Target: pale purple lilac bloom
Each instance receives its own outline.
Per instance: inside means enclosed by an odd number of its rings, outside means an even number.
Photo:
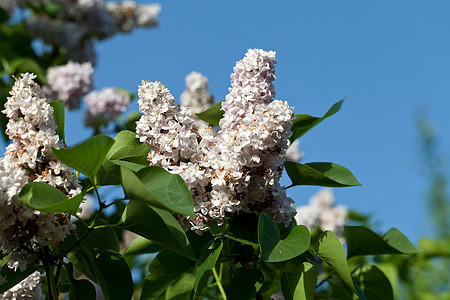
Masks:
[[[152,149],[148,157],[150,164],[162,166],[172,173],[179,174],[186,182],[191,191],[194,201],[195,218],[188,218],[191,229],[200,232],[209,229],[209,225],[214,219],[220,223],[237,213],[250,211],[267,213],[277,222],[289,223],[295,214],[295,210],[291,206],[293,200],[287,196],[285,191],[279,182],[283,167],[283,156],[287,148],[293,119],[293,109],[285,102],[272,99],[275,94],[272,82],[275,78],[275,52],[256,49],[250,49],[243,60],[238,61],[231,76],[232,86],[222,106],[225,113],[224,117],[220,122],[221,127],[219,131],[213,130],[208,124],[196,125],[189,109],[174,105],[174,100],[168,89],[158,82],[143,81],[139,89],[139,108],[143,115],[137,123],[137,131],[140,141],[149,145]]]

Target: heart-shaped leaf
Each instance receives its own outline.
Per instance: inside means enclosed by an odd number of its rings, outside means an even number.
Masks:
[[[258,225],[258,237],[261,250],[260,256],[262,260],[269,262],[279,262],[291,259],[299,255],[308,250],[310,243],[310,238],[309,231],[305,226],[301,225],[294,227],[285,239],[282,240],[277,226],[270,217],[263,213],[260,217]]]
[[[162,246],[191,259],[194,261],[198,260],[184,231],[177,221],[169,212],[149,206],[142,202],[130,200],[122,216],[123,228],[138,234],[157,243]]]
[[[118,133],[114,140],[116,141],[109,151],[98,172],[97,179],[99,185],[114,185],[121,184],[120,162],[127,163],[125,162],[131,163],[125,166],[136,171],[139,166],[148,166],[147,156],[150,151],[150,147],[140,142],[136,137],[136,133],[127,130],[123,130]]]
[[[333,232],[329,231],[324,231],[318,239],[317,243],[314,249],[315,254],[321,258],[334,269],[341,279],[351,288],[353,292],[357,293],[352,280],[350,273],[349,268],[346,257],[344,248],[338,238]]]
[[[291,186],[302,185],[312,185],[330,187],[337,187],[362,186],[356,179],[350,171],[346,168],[337,164],[326,162],[320,162],[303,164],[295,162],[287,161],[284,164],[286,171],[292,182]]]
[[[67,198],[66,195],[54,187],[46,183],[40,182],[30,182],[23,187],[19,194],[19,199],[27,206],[33,209],[45,212],[58,212],[76,215],[78,211],[78,208],[83,199],[83,194],[81,193],[71,198]]]
[[[380,269],[375,266],[371,265],[363,265],[356,268],[352,273],[353,278],[355,282],[360,288],[363,293],[367,299],[373,299],[394,300],[393,290],[389,280]]]
[[[349,258],[354,256],[363,255],[401,254],[414,254],[420,252],[401,232],[394,228],[391,229],[382,237],[378,235],[369,229],[363,226],[345,226],[345,233],[347,245],[347,254]]]
[[[105,135],[97,135],[73,147],[60,149],[58,150],[54,149],[53,154],[58,160],[78,171],[84,174],[93,181],[108,152],[115,142],[113,139]]]
[[[144,202],[150,205],[177,213],[190,216],[195,216],[192,196],[189,189],[183,180],[179,175],[171,173],[160,167],[154,166],[146,167],[135,174],[128,168],[121,166],[122,180],[122,185],[127,198]]]
[[[282,275],[281,279],[281,283],[283,294],[286,300],[313,300],[317,279],[317,273],[312,264],[304,261],[295,272],[287,272]]]

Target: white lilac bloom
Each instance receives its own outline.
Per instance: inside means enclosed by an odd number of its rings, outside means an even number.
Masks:
[[[92,89],[93,83],[93,71],[92,64],[88,62],[84,63],[77,63],[71,61],[65,65],[47,68],[47,80],[48,84],[45,90],[48,98],[52,100],[56,100],[60,99],[64,101],[67,110],[77,109],[80,105],[80,97],[88,93]]]
[[[10,289],[1,294],[0,295],[0,299],[5,300],[41,300],[45,299],[41,286],[40,281],[40,273],[36,271]]]
[[[285,155],[284,158],[287,161],[297,162],[303,157],[303,153],[300,150],[300,144],[299,140],[295,140],[289,147],[287,150]]]
[[[108,2],[106,5],[106,9],[110,15],[114,18],[117,25],[120,31],[125,32],[129,32],[138,27],[151,27],[156,26],[159,22],[158,17],[162,7],[158,4],[139,4],[134,1],[127,0],[122,2]]]
[[[335,197],[331,189],[322,189],[309,199],[309,205],[297,207],[297,213],[296,217],[297,224],[307,226],[310,230],[315,227],[319,227],[322,231],[329,230],[335,233],[343,243],[345,240],[343,239],[344,227],[348,221],[348,210],[344,205],[334,206]]]
[[[181,104],[186,107],[190,108],[192,113],[195,114],[202,112],[207,109],[214,104],[214,99],[212,95],[208,92],[208,79],[199,72],[192,72],[185,77],[186,89],[182,94],[180,98]]]
[[[45,213],[27,208],[18,198],[18,194],[23,186],[29,182],[45,182],[55,187],[70,197],[81,192],[81,187],[72,170],[55,159],[51,154],[51,149],[61,147],[58,135],[55,133],[57,128],[53,116],[53,109],[48,103],[38,84],[34,82],[35,75],[27,73],[17,80],[13,88],[2,112],[9,118],[6,133],[12,141],[6,148],[5,156],[0,159],[0,250],[10,255],[8,268],[24,270],[29,257],[38,253],[42,246],[55,245],[64,240],[75,227],[65,214]]]
[[[287,196],[279,181],[283,168],[283,156],[287,148],[293,119],[293,108],[288,106],[287,102],[272,99],[275,94],[272,82],[275,78],[275,52],[256,49],[250,49],[243,60],[238,62],[231,77],[233,81],[230,91],[222,105],[225,112],[224,118],[220,121],[221,129],[217,132],[206,124],[199,125],[194,122],[189,110],[181,106],[175,106],[173,96],[161,83],[144,81],[139,88],[139,107],[143,115],[137,123],[137,131],[140,141],[149,145],[152,149],[148,156],[149,164],[162,166],[172,173],[178,174],[184,179],[191,191],[194,201],[195,218],[188,218],[192,230],[199,232],[209,229],[208,225],[214,220],[220,223],[238,212],[264,212],[270,215],[275,221],[289,224],[295,214],[295,210],[291,206],[293,200]],[[186,79],[193,89],[206,88],[206,80],[195,74]]]
[[[116,88],[105,88],[99,91],[95,91],[91,92],[84,97],[84,100],[88,108],[85,115],[85,122],[86,126],[94,126],[103,121],[109,122],[114,120],[127,109],[130,101],[130,97],[127,93],[114,89]]]

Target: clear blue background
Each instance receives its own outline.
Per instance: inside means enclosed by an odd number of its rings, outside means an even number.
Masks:
[[[154,29],[136,31],[128,35],[121,35],[97,44],[99,58],[95,74],[95,88],[118,86],[135,92],[142,79],[159,80],[169,88],[177,100],[184,89],[184,76],[192,71],[199,71],[209,78],[210,90],[218,101],[224,99],[230,84],[229,76],[236,61],[241,59],[248,48],[259,48],[277,51],[276,99],[287,100],[297,113],[306,113],[317,116],[321,115],[335,102],[346,97],[341,111],[301,138],[301,149],[306,154],[302,162],[328,161],[347,166],[365,187],[335,189],[337,203],[373,215],[380,223],[382,232],[396,226],[415,242],[422,236],[429,234],[425,200],[427,184],[426,176],[421,175],[421,160],[414,117],[419,112],[426,112],[438,129],[443,152],[448,153],[449,140],[450,60],[450,1],[322,1],[161,1],[162,9],[160,26]],[[68,142],[73,144],[87,137],[91,132],[84,130],[79,112],[70,112],[66,126]],[[300,205],[306,204],[309,197],[317,191],[318,187],[296,187],[289,190],[289,195]]]

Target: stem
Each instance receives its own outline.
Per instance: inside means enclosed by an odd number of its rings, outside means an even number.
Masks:
[[[49,259],[50,261],[50,255],[48,246],[44,248],[44,255],[42,261],[43,264],[45,269],[47,281],[49,300],[57,300],[58,298],[58,293],[56,289],[56,285],[54,279],[55,279],[53,275],[53,266],[50,266]]]
[[[105,204],[105,208],[107,208],[117,203],[119,203],[125,200],[127,200],[127,198],[120,198],[122,199],[117,199],[110,203],[106,205]]]
[[[94,189],[97,196],[99,207],[90,226],[87,227],[91,229],[94,227],[95,223],[97,220],[101,212],[104,208],[105,204],[102,202],[97,188],[95,184],[94,185]],[[92,179],[91,182],[93,182]]]
[[[227,300],[227,297],[223,287],[221,283],[221,279],[218,275],[216,270],[214,266],[212,270],[215,279],[217,283],[219,290],[224,300]]]
[[[109,227],[117,227],[121,225],[122,223],[122,221],[117,222],[119,223],[113,224],[105,224],[97,226],[92,227],[92,229],[99,229]]]

